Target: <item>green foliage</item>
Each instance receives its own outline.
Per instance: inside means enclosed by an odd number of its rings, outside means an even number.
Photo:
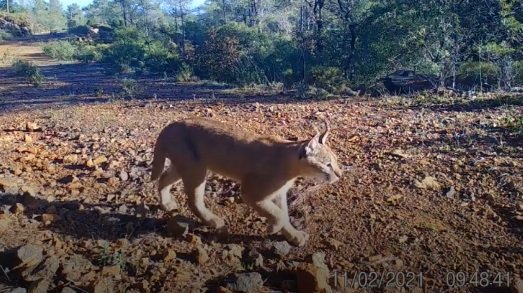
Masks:
[[[134,98],[137,92],[138,87],[137,86],[136,80],[128,78],[124,78],[120,80],[120,84],[122,91],[122,93],[125,97]]]
[[[521,86],[523,86],[523,61],[516,61],[518,62],[514,62],[513,66],[515,78],[515,84]]]
[[[10,33],[4,30],[0,30],[0,41],[7,40],[9,40],[13,38],[13,35]]]
[[[346,86],[346,82],[340,69],[336,67],[332,67],[316,66],[311,69],[309,75],[309,84],[314,86],[325,90],[331,93],[340,93],[344,90]]]
[[[76,47],[68,41],[53,41],[55,42],[50,42],[43,45],[42,49],[45,54],[52,58],[63,61],[69,61],[74,59],[76,52]]]
[[[27,61],[21,60],[17,60],[12,64],[12,68],[14,71],[15,75],[20,76],[26,78],[27,81],[31,83],[35,86],[40,86],[44,80],[44,76],[41,73],[37,66]]]
[[[193,69],[188,65],[184,63],[181,66],[180,70],[176,75],[176,80],[179,82],[186,82],[197,81],[197,77],[194,76]]]
[[[149,40],[144,33],[135,28],[122,28],[115,31],[115,41],[108,49],[104,51],[102,60],[107,63],[113,66],[117,71],[126,73],[133,72],[139,72],[148,71],[157,73],[168,72],[173,72],[179,69],[179,60],[177,54],[168,49],[162,42],[155,40]]]
[[[521,115],[510,115],[502,120],[505,127],[513,131],[523,134],[523,116]]]
[[[100,48],[96,46],[92,45],[82,45],[77,48],[75,53],[74,54],[74,58],[79,61],[85,63],[96,62],[101,60],[102,58],[102,54]]]
[[[481,83],[495,84],[498,76],[499,68],[496,64],[488,62],[469,61],[465,63],[460,67],[459,72],[460,78],[469,83],[477,84]]]

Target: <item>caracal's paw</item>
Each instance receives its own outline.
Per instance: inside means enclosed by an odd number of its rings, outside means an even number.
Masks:
[[[284,235],[287,240],[287,241],[296,246],[303,247],[309,238],[309,234],[303,231],[301,231],[297,230],[291,233],[284,233]]]
[[[216,229],[216,230],[220,230],[220,231],[225,229],[226,231],[225,223],[223,219],[218,217],[217,217],[210,219],[206,224]]]
[[[178,209],[178,207],[177,203],[173,200],[170,201],[161,203],[160,205],[161,209],[165,211],[166,212],[170,212]]]
[[[284,224],[282,221],[281,223],[277,223],[271,224],[269,225],[267,231],[269,235],[277,234],[278,233],[283,229],[284,225]]]

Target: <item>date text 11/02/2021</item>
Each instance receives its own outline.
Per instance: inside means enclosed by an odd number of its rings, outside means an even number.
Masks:
[[[332,282],[336,288],[342,287],[349,288],[422,288],[424,283],[423,272],[358,272],[351,274],[344,272],[333,271],[330,275]],[[441,281],[449,288],[470,287],[509,287],[511,282],[510,277],[510,273],[502,272],[460,272],[448,271]]]

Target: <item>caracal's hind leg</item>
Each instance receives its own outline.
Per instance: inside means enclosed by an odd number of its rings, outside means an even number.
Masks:
[[[182,175],[182,179],[184,184],[184,189],[188,197],[189,206],[193,213],[205,224],[217,229],[221,230],[225,229],[224,220],[216,215],[205,206],[204,199],[206,176],[207,170],[203,167],[190,166],[190,169],[186,168]]]
[[[176,201],[172,197],[170,190],[171,190],[172,185],[179,181],[181,178],[174,165],[171,165],[161,176],[159,180],[158,189],[160,196],[160,206],[163,210],[169,212],[178,209],[178,205]]]

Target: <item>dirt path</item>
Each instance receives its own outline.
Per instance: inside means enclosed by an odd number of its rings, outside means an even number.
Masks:
[[[323,280],[322,269],[302,269],[314,253],[325,253],[324,262],[330,272],[329,283],[334,292],[512,292],[523,274],[523,155],[522,134],[507,124],[508,118],[523,114],[521,98],[492,97],[476,100],[454,99],[435,104],[409,99],[394,98],[378,101],[306,101],[228,97],[224,99],[200,99],[220,90],[215,88],[176,85],[168,80],[148,78],[136,79],[145,96],[157,94],[157,99],[95,104],[84,101],[104,101],[117,82],[103,74],[103,69],[95,65],[41,65],[50,79],[42,89],[23,86],[3,71],[0,99],[5,108],[0,116],[0,261],[2,267],[12,268],[6,257],[11,249],[30,243],[43,250],[44,266],[19,269],[0,275],[0,288],[26,287],[39,281],[27,276],[27,271],[42,275],[49,291],[59,292],[65,287],[136,292],[228,292],[217,287],[233,282],[235,273],[256,272],[261,274],[265,287],[257,291],[274,290],[296,292],[296,280]],[[323,187],[291,211],[293,224],[311,234],[311,239],[304,248],[287,248],[281,236],[266,236],[266,223],[239,199],[239,185],[225,179],[210,175],[206,189],[208,206],[218,214],[225,217],[230,233],[223,236],[199,224],[188,210],[181,186],[173,188],[173,193],[182,207],[176,220],[160,211],[154,185],[148,180],[154,140],[161,128],[171,121],[191,116],[204,116],[239,125],[248,131],[302,140],[313,134],[308,116],[315,113],[327,113],[334,128],[330,143],[342,162],[352,167],[336,185]],[[296,196],[311,185],[300,180],[290,196]],[[360,276],[359,282],[381,287],[355,289],[354,276]],[[188,231],[178,228],[176,221],[189,223]],[[101,86],[105,93],[98,97],[93,93]],[[341,281],[346,272],[348,277],[345,289]]]

